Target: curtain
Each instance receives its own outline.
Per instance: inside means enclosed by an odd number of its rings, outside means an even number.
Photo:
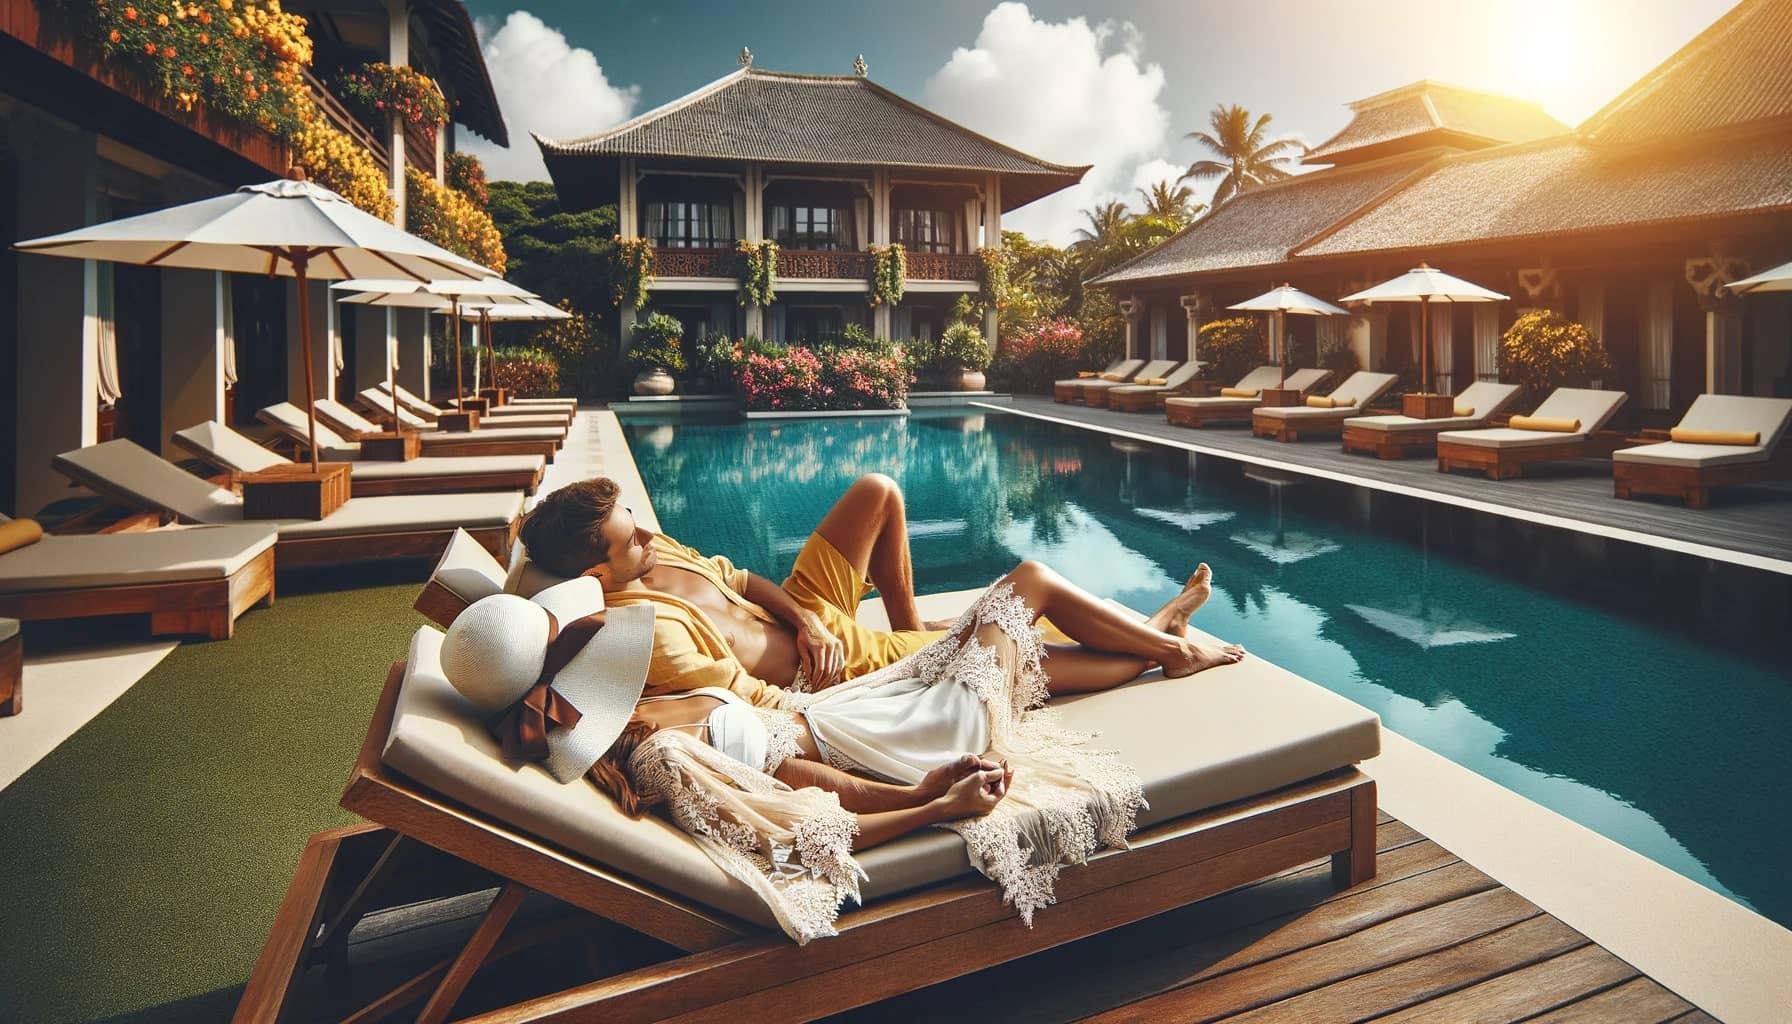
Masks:
[[[1643,407],[1652,410],[1668,409],[1670,403],[1673,326],[1673,279],[1661,279],[1650,282],[1648,290],[1639,361]]]
[[[1150,313],[1150,328],[1151,334],[1150,345],[1152,360],[1161,360],[1167,358],[1167,310],[1161,306],[1153,306]]]
[[[1435,391],[1445,394],[1454,394],[1456,390],[1454,376],[1454,303],[1439,303],[1432,306],[1431,342],[1432,346],[1432,364]]]
[[[234,386],[238,381],[236,354],[236,326],[234,312],[234,288],[229,278],[219,273],[218,278],[221,295],[222,321],[224,328],[221,354],[223,382],[226,387]]]
[[[835,208],[834,212],[837,228],[837,248],[843,251],[852,251],[859,248],[858,237],[856,230],[856,219],[849,215],[850,211],[844,208]]]
[[[781,244],[785,244],[791,237],[793,228],[792,215],[792,208],[784,205],[777,205],[769,208],[769,222],[767,236]]]
[[[114,265],[99,261],[96,265],[97,321],[97,361],[96,388],[100,402],[107,406],[115,405],[122,396],[116,333],[115,287]]]
[[[853,227],[855,236],[861,238],[869,237],[868,225],[869,197],[861,196],[853,198]]]
[[[1473,336],[1475,359],[1475,372],[1478,380],[1496,382],[1499,378],[1499,368],[1498,353],[1500,337],[1498,327],[1499,313],[1495,303],[1479,303],[1474,305]]]

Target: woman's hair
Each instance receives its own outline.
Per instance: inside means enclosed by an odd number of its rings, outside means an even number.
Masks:
[[[637,747],[659,729],[635,714],[608,750],[589,770],[588,775],[598,787],[611,796],[630,818],[642,818],[655,801],[642,799],[626,769]]]

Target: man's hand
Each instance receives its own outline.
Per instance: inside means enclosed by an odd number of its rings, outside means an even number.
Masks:
[[[805,610],[801,613],[796,637],[800,668],[812,691],[825,689],[842,681],[844,670],[844,646],[841,640],[832,634],[814,613]]]

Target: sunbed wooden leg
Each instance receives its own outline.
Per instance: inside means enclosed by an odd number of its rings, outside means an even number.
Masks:
[[[179,611],[151,612],[151,633],[156,636],[177,635],[201,635],[213,640],[226,640],[234,636],[234,619],[228,607],[210,609]]]
[[[1375,875],[1377,850],[1377,792],[1375,783],[1370,781],[1354,787],[1351,791],[1350,826],[1350,847],[1332,855],[1332,879],[1335,887],[1342,889],[1362,883]]]
[[[443,1024],[454,1004],[494,946],[528,891],[527,887],[515,882],[508,882],[486,913],[479,926],[450,966],[446,975],[417,1018],[417,1024]]]
[[[1688,507],[1694,509],[1703,509],[1709,506],[1709,490],[1704,487],[1688,487],[1685,493],[1685,500]]]

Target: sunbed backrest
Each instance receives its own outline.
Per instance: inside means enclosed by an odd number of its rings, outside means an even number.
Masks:
[[[1143,367],[1145,360],[1141,359],[1129,359],[1118,362],[1112,369],[1102,372],[1117,374],[1129,379],[1137,375],[1138,370]]]
[[[1184,363],[1166,377],[1165,388],[1178,388],[1187,383],[1199,372],[1203,365],[1200,361],[1192,360]]]
[[[1320,386],[1330,376],[1332,371],[1320,368],[1305,368],[1291,371],[1287,375],[1285,387],[1305,391],[1310,391]]]
[[[390,396],[371,386],[358,393],[361,401],[372,409],[377,409],[389,415],[392,411]],[[421,429],[430,427],[430,423],[402,405],[402,403],[397,408],[398,418],[404,426]]]
[[[1499,413],[1517,397],[1519,386],[1491,381],[1475,381],[1456,396],[1454,403],[1457,408],[1472,409],[1476,418],[1485,419]]]
[[[1281,376],[1281,369],[1277,366],[1270,365],[1259,367],[1251,371],[1232,386],[1239,389],[1253,389],[1258,390],[1275,386]]]
[[[257,411],[257,418],[281,431],[302,444],[308,443],[308,418],[302,409],[289,402],[280,402]],[[316,426],[316,441],[323,450],[352,451],[354,446],[321,421]]]
[[[1351,405],[1356,408],[1361,408],[1369,404],[1390,388],[1397,378],[1394,374],[1365,371],[1356,371],[1331,393],[1330,397],[1335,400],[1352,400]]]
[[[320,398],[313,403],[319,411],[328,415],[349,429],[362,433],[376,433],[381,432],[380,426],[349,406],[334,399]]]
[[[1777,445],[1792,418],[1792,399],[1708,394],[1701,394],[1693,403],[1678,425],[1689,430],[1736,432],[1759,432],[1762,447],[1772,448]]]
[[[72,477],[148,509],[165,510],[191,522],[221,522],[240,519],[240,497],[184,471],[128,439],[122,438],[62,453],[55,458],[58,468]]]
[[[470,603],[503,592],[506,576],[504,567],[464,529],[457,527],[429,578]]]
[[[439,407],[410,391],[401,385],[392,385],[385,382],[381,382],[382,389],[395,388],[396,392],[403,403],[408,404],[422,415],[438,418],[450,411]]]
[[[1165,378],[1168,373],[1175,368],[1177,364],[1174,360],[1156,360],[1148,363],[1134,374],[1134,378]]]
[[[176,436],[192,450],[203,453],[205,457],[216,464],[238,472],[251,473],[287,464],[291,461],[258,444],[251,439],[213,419],[176,432]]]
[[[1581,434],[1597,432],[1627,399],[1627,394],[1623,392],[1593,389],[1559,388],[1545,399],[1532,416],[1537,418],[1574,419],[1579,421]]]

